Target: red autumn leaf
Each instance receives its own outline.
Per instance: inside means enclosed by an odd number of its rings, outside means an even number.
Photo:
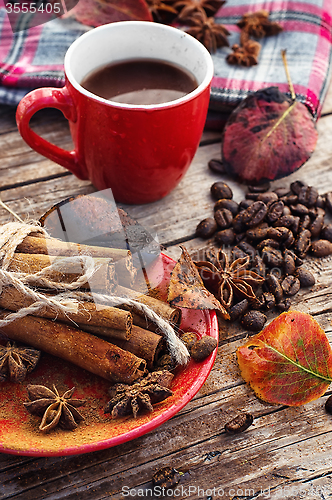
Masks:
[[[107,23],[130,20],[152,21],[152,17],[145,0],[79,0],[78,4],[63,17],[74,17],[77,21],[86,25],[96,27]]]
[[[181,246],[182,253],[180,258],[174,267],[171,274],[167,300],[171,305],[190,309],[211,310],[218,310],[226,320],[230,318],[227,312],[218,300],[205,287],[197,269],[186,249]]]
[[[311,315],[296,311],[289,311],[281,314],[258,334],[248,340],[246,344],[237,350],[237,356],[242,376],[255,392],[259,398],[270,403],[282,404],[290,406],[299,406],[314,400],[324,394],[332,380],[332,351],[324,331]]]
[[[298,101],[293,101],[279,91],[278,87],[270,87],[258,91],[246,98],[232,113],[226,124],[223,134],[222,143],[222,153],[223,163],[228,173],[236,177],[241,182],[252,184],[258,184],[287,176],[298,169],[309,159],[315,148],[317,140],[317,133],[313,118],[306,106]]]

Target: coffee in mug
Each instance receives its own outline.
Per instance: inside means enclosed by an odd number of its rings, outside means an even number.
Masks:
[[[67,168],[80,179],[89,180],[99,190],[111,188],[116,201],[131,204],[149,203],[160,199],[168,194],[180,181],[187,171],[198,147],[205,122],[209,102],[210,86],[213,75],[213,64],[210,54],[200,42],[182,30],[158,23],[141,21],[125,21],[108,24],[92,29],[79,37],[67,51],[64,63],[66,82],[64,88],[39,88],[26,95],[18,105],[16,117],[19,130],[24,140],[39,153]],[[29,126],[30,119],[40,108],[53,107],[60,109],[68,120],[74,145],[73,151],[67,151],[50,143],[36,134]],[[158,99],[150,93],[158,88],[162,79],[168,81],[167,88],[160,89],[160,102],[144,102],[142,94],[146,93],[149,100]],[[100,92],[98,79],[106,89]],[[145,68],[144,72],[139,77],[139,68]],[[165,77],[160,79],[158,74],[162,70]]]

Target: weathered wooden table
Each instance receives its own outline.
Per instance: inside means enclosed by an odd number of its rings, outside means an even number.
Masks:
[[[239,326],[221,322],[218,355],[211,373],[202,389],[184,409],[157,429],[133,441],[102,451],[66,457],[38,458],[1,454],[0,459],[0,498],[31,499],[83,499],[159,498],[163,495],[151,496],[151,479],[154,472],[163,466],[170,465],[186,472],[174,493],[175,498],[208,500],[218,498],[328,499],[332,497],[332,417],[325,412],[324,403],[330,391],[317,401],[298,408],[274,406],[259,401],[240,376],[235,357],[236,348],[242,344],[248,332]],[[20,137],[15,124],[15,110],[1,106],[0,111],[1,198],[17,213],[24,217],[37,218],[55,203],[70,195],[95,191],[89,183],[80,181],[64,169],[30,150]],[[191,253],[209,244],[194,237],[197,222],[213,213],[213,201],[209,195],[211,183],[221,179],[207,168],[207,161],[220,157],[220,133],[205,132],[194,162],[178,187],[165,199],[149,205],[123,207],[141,224],[156,231],[168,255],[178,259],[180,252],[178,244],[183,243]],[[284,186],[297,179],[313,184],[323,193],[332,190],[332,86],[318,124],[319,139],[316,150],[312,157],[299,171],[288,178],[274,182],[273,187]],[[312,313],[332,340],[332,257],[307,261],[318,282],[313,290],[303,290],[293,299],[292,308]],[[57,112],[48,109],[33,119],[35,130],[53,143],[69,148],[71,142],[66,120]],[[239,435],[231,436],[225,433],[223,425],[240,411],[247,411],[255,416],[254,425]],[[244,197],[243,187],[226,178],[238,201]],[[0,209],[0,223],[10,221],[8,213]]]

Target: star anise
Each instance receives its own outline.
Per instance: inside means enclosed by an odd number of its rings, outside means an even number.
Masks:
[[[218,47],[229,46],[229,41],[228,43],[227,36],[231,33],[221,24],[217,24],[213,17],[207,17],[205,13],[200,13],[196,12],[198,13],[192,15],[191,20],[192,27],[189,28],[185,31],[197,39],[207,48],[210,53],[214,53]]]
[[[246,31],[250,36],[257,38],[262,38],[262,37],[275,35],[281,32],[283,29],[279,24],[275,22],[271,22],[269,19],[269,13],[265,10],[262,10],[251,13],[244,14],[243,18],[237,24],[241,29]]]
[[[217,253],[213,251],[207,252],[207,260],[203,261],[195,262],[205,285],[217,298],[227,310],[234,304],[234,295],[238,297],[244,298],[256,302],[256,296],[252,287],[263,283],[264,278],[253,271],[247,269],[250,262],[250,256],[238,258],[230,264],[227,254],[221,250]]]
[[[133,414],[135,419],[140,410],[153,411],[153,404],[160,402],[173,394],[169,387],[173,378],[173,374],[165,370],[150,373],[145,377],[130,385],[118,383],[110,388],[109,393],[111,399],[104,409],[104,413],[111,413],[112,418]]]
[[[254,65],[258,64],[258,57],[261,47],[260,43],[256,41],[252,40],[248,40],[247,42],[242,45],[234,44],[232,47],[232,52],[228,55],[226,59],[229,64],[236,65],[241,65],[246,67],[250,67]]]
[[[5,346],[0,345],[0,381],[9,380],[13,382],[21,382],[25,379],[26,375],[34,369],[40,358],[40,351],[29,347],[23,346],[18,347],[14,342],[12,344],[9,340]]]
[[[76,408],[84,405],[86,401],[82,399],[77,399],[71,398],[75,389],[67,390],[61,397],[55,385],[53,391],[46,387],[41,385],[29,385],[27,388],[30,402],[23,403],[29,412],[35,415],[42,416],[42,420],[39,429],[45,433],[50,431],[59,425],[62,429],[71,430],[75,429],[84,418]]]
[[[194,13],[198,13],[205,14],[208,16],[212,16],[219,10],[226,0],[179,0],[174,2],[174,8],[179,11],[178,19],[183,22],[190,22],[191,18]]]
[[[177,16],[178,12],[173,5],[176,0],[147,0],[147,4],[155,22],[164,23],[170,23]]]

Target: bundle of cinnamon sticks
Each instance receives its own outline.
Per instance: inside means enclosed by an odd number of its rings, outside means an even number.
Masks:
[[[86,300],[78,300],[76,309],[71,312],[63,312],[46,305],[31,314],[18,319],[1,328],[2,333],[12,340],[21,342],[69,361],[91,372],[114,382],[130,383],[142,376],[147,369],[153,369],[158,359],[165,350],[165,342],[163,336],[156,332],[155,325],[147,321],[140,309],[128,306],[124,308],[107,306]],[[89,290],[106,294],[124,295],[146,305],[167,321],[178,327],[181,320],[181,311],[162,301],[132,290],[131,288],[137,272],[133,265],[130,252],[126,250],[77,244],[35,234],[27,236],[17,248],[8,270],[23,275],[30,284],[34,285],[34,276],[53,264],[49,278],[53,282],[72,284],[82,273],[82,267],[72,256],[91,256],[97,269],[90,281],[81,286],[82,291]],[[31,305],[34,300],[13,286],[2,286],[0,297],[0,319],[6,318],[10,311],[19,311]],[[44,295],[52,297],[56,296],[52,290],[43,290]],[[53,267],[56,261],[62,265]]]

